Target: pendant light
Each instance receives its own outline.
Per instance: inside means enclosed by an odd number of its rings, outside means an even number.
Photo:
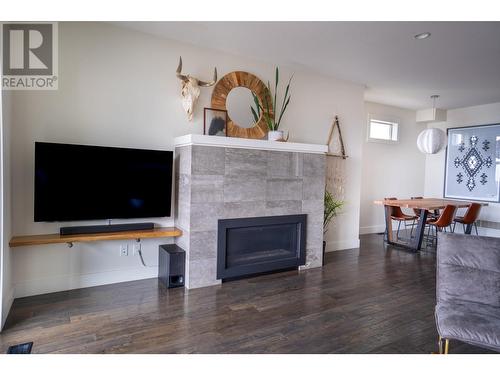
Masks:
[[[442,150],[445,146],[446,142],[446,134],[443,130],[435,128],[426,129],[420,133],[417,139],[417,146],[419,150],[423,153],[428,154],[435,154]]]
[[[436,107],[436,102],[440,95],[433,95],[430,97],[432,100],[432,108],[423,109],[421,110],[417,110],[416,115],[416,123],[424,123],[441,122],[446,121],[447,117],[447,111]]]
[[[444,148],[446,144],[446,134],[443,130],[436,128],[428,128],[420,133],[417,139],[417,146],[420,151],[425,154],[436,154]],[[431,116],[433,120],[429,122],[436,121],[436,114],[438,110],[436,107],[436,101],[439,97],[439,95],[432,95],[431,98],[433,101],[433,107],[431,112]],[[438,120],[441,121],[446,121],[446,112],[444,120]],[[417,123],[418,121],[418,111],[417,113]]]

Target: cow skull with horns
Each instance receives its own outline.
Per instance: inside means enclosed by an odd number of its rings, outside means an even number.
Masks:
[[[189,75],[185,75],[181,74],[182,70],[182,59],[180,56],[179,64],[176,72],[177,76],[182,82],[182,88],[181,92],[182,100],[182,105],[188,116],[188,120],[191,121],[193,117],[193,111],[194,105],[200,94],[200,87],[208,87],[212,86],[216,83],[217,79],[217,70],[215,67],[213,80],[209,82],[205,82],[198,79]]]

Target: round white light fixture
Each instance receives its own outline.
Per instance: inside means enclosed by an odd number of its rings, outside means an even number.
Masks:
[[[417,139],[417,146],[419,150],[423,153],[428,154],[435,154],[442,150],[446,143],[446,134],[443,130],[435,128],[430,128],[425,130],[420,133]]]
[[[425,32],[421,33],[414,35],[414,38],[418,40],[421,40],[429,38],[431,35],[431,33],[429,32]]]

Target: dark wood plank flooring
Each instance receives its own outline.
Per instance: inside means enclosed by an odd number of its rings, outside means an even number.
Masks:
[[[362,235],[361,248],[328,253],[326,267],[301,272],[291,271],[225,283],[221,286],[189,290],[177,289],[167,290],[153,279],[102,286],[16,299],[11,310],[5,329],[0,335],[0,350],[5,353],[9,345],[33,340],[33,353],[430,353],[436,350],[436,332],[433,313],[435,301],[435,255],[430,253],[413,254],[406,251],[384,246],[380,235]],[[486,353],[481,349],[459,343],[451,342],[451,351],[455,353]]]

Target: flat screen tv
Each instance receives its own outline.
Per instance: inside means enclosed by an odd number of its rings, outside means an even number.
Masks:
[[[172,170],[173,151],[161,151],[67,144],[35,142],[35,173],[34,218],[35,222],[46,221],[72,221],[102,219],[160,217],[170,216],[171,209]]]

